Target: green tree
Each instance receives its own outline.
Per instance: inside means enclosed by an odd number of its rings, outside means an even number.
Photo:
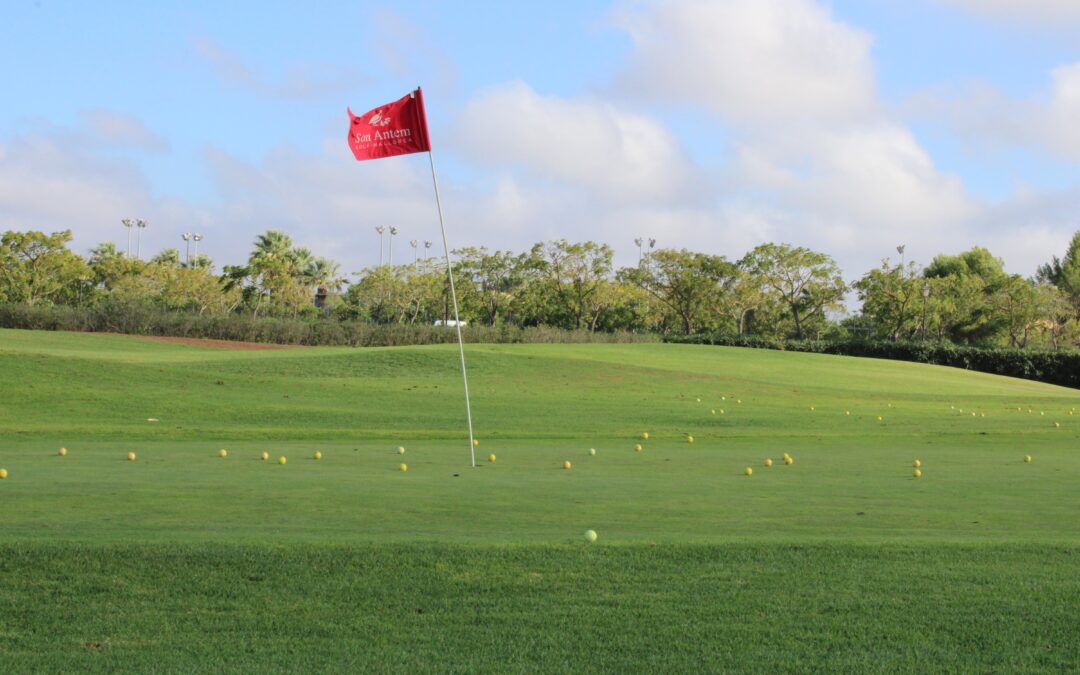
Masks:
[[[1009,275],[1005,272],[1003,260],[993,256],[989,250],[981,247],[975,247],[956,256],[938,255],[924,271],[924,276],[931,282],[939,329],[941,338],[971,344],[989,343],[1004,332],[1006,321],[995,306],[993,298],[1009,281]]]
[[[1077,231],[1071,239],[1064,256],[1060,259],[1054,256],[1050,262],[1039,267],[1036,276],[1038,281],[1050,283],[1065,293],[1075,310],[1075,314],[1080,315],[1080,231]]]
[[[692,252],[687,250],[659,249],[650,253],[638,267],[620,269],[619,278],[625,282],[634,284],[645,291],[676,317],[684,334],[691,334],[715,322],[718,308],[722,306],[725,290],[735,279],[737,271],[735,266],[720,256]]]
[[[74,286],[81,286],[83,280],[91,277],[85,261],[66,247],[72,236],[70,230],[47,234],[37,231],[20,232],[7,230],[0,238],[0,296],[8,301],[30,305],[53,301],[61,297]]]
[[[908,263],[906,267],[890,265],[889,259],[884,259],[880,268],[869,271],[853,285],[862,303],[861,314],[872,320],[876,335],[896,341],[903,337],[910,337],[917,333],[922,326],[920,311],[925,308],[919,303],[923,298],[922,292],[925,280],[917,277],[915,263]]]
[[[805,326],[814,319],[824,320],[826,310],[841,309],[843,297],[847,290],[839,269],[830,256],[801,247],[793,247],[787,244],[768,244],[760,245],[748,253],[739,264],[749,271],[785,308],[793,322],[797,339],[805,338]]]

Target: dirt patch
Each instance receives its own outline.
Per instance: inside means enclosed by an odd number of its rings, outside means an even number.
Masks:
[[[131,336],[140,339],[154,341],[180,344],[192,346],[223,349],[246,350],[269,350],[303,348],[299,345],[287,345],[208,339],[185,338],[179,337],[145,336]]]

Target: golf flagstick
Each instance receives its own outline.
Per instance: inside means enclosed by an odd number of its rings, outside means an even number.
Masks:
[[[461,366],[463,380],[471,466],[475,469],[475,446],[471,416],[471,408],[460,321],[451,261],[444,221],[444,217],[433,156],[430,150],[428,152],[441,231],[448,277],[450,286]]]
[[[421,88],[417,89],[398,100],[378,107],[358,116],[347,108],[350,124],[348,138],[349,147],[357,160],[362,161],[422,152],[429,154],[436,202],[452,299],[464,388],[471,466],[475,468],[475,444],[471,416],[471,410],[460,320],[452,267],[434,161],[428,131]],[[380,260],[382,251],[380,230]]]

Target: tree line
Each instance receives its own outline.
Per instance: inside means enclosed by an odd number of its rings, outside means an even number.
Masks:
[[[888,259],[849,284],[831,256],[802,247],[770,243],[759,245],[738,260],[684,249],[651,249],[635,266],[616,268],[610,245],[562,240],[537,243],[525,253],[470,247],[454,251],[454,274],[462,319],[474,325],[559,328],[595,332],[633,331],[675,335],[711,334],[773,338],[924,340],[972,345],[1055,348],[1076,346],[1080,338],[1080,231],[1060,258],[1054,256],[1030,278],[1005,272],[1003,261],[981,246],[956,255],[938,255],[923,267],[914,262],[895,264]],[[35,306],[52,305],[87,307],[136,305],[165,312],[262,317],[318,318],[386,324],[431,324],[453,318],[445,262],[428,257],[406,265],[382,265],[362,270],[351,284],[335,261],[313,255],[284,232],[271,230],[257,236],[245,264],[217,268],[206,254],[184,261],[173,247],[145,261],[124,255],[113,243],[98,244],[84,258],[70,250],[71,232],[6,231],[0,239],[0,302]],[[843,299],[854,290],[862,306],[855,312],[847,312]]]

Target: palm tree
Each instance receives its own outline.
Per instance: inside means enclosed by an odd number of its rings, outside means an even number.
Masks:
[[[320,307],[324,306],[325,300],[331,292],[339,293],[346,280],[340,273],[340,265],[326,258],[319,257],[313,259],[304,272],[304,277],[308,284],[316,288],[315,299],[315,304]]]
[[[150,263],[161,266],[181,267],[181,263],[180,254],[178,249],[169,247],[163,250],[151,259]]]

